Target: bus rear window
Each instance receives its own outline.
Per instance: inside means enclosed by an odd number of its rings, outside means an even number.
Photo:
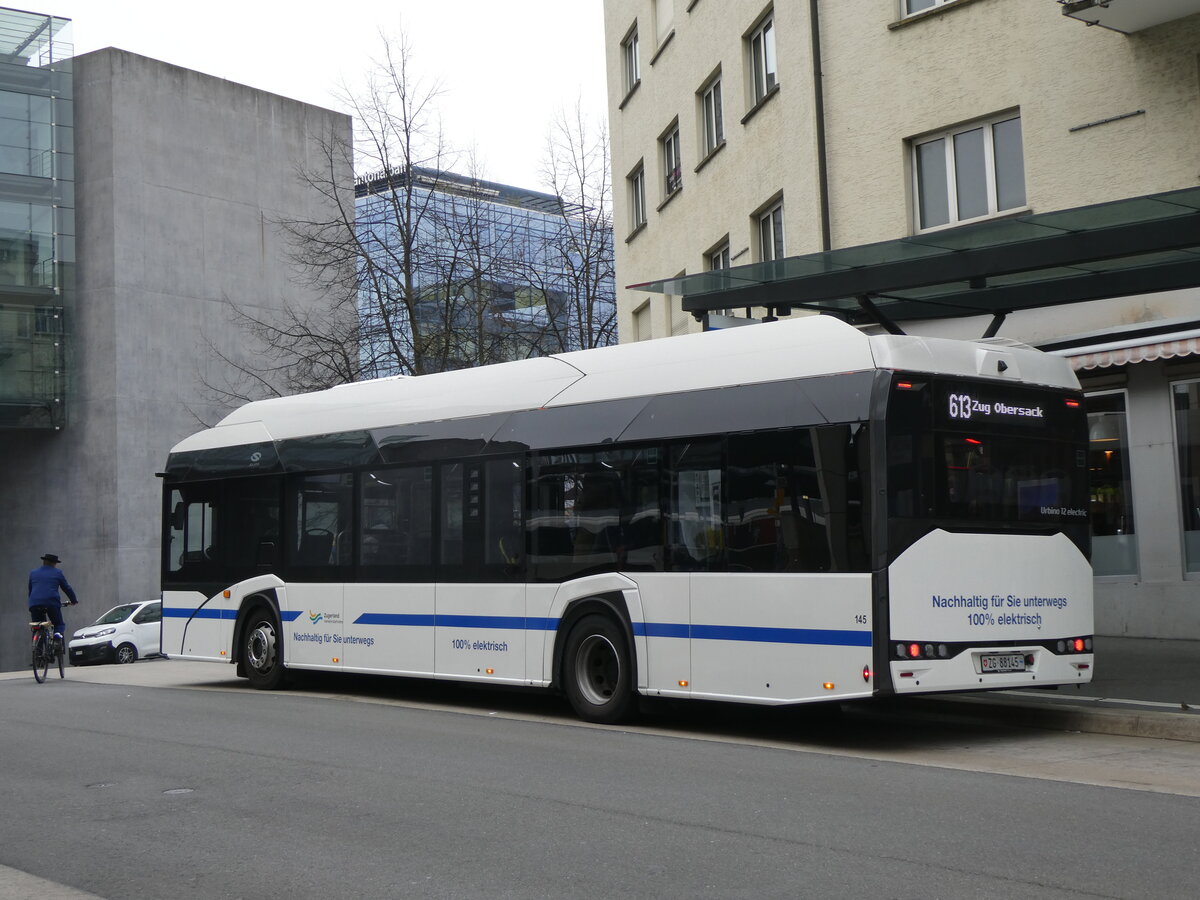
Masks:
[[[935,466],[937,502],[935,515],[946,518],[997,521],[1056,521],[1073,518],[1084,519],[1087,514],[1085,489],[1086,469],[1076,466],[1074,447],[1059,441],[982,434],[979,438],[954,434],[938,434],[940,466]]]
[[[992,384],[966,380],[910,377],[895,380],[888,406],[888,508],[891,517],[945,520],[965,525],[974,522],[1029,524],[1083,523],[1088,517],[1086,453],[1081,449],[1086,417],[1076,395],[1067,391]]]

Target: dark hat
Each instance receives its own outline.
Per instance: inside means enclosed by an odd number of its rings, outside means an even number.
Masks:
[[[57,564],[61,561],[58,556],[52,553],[47,553],[42,556],[41,559],[46,562],[53,564]]]

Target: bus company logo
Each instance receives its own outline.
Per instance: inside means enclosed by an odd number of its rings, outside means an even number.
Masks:
[[[309,611],[309,617],[311,624],[317,624],[323,620],[323,613]]]
[[[260,462],[262,458],[262,454],[261,451],[255,451],[250,455],[249,460],[251,463],[256,464]]]

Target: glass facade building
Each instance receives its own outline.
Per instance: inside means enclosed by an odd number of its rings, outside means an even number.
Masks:
[[[57,429],[65,425],[68,360],[68,327],[74,304],[75,249],[72,48],[69,42],[69,19],[0,8],[0,429]]]
[[[409,373],[399,361],[421,359],[423,372],[467,367],[615,343],[615,284],[611,272],[611,227],[596,230],[557,196],[430,169],[414,169],[411,178],[404,174],[364,176],[356,181],[356,226],[359,244],[370,261],[361,277],[360,322],[361,353],[365,378]],[[397,313],[412,278],[413,314],[422,338],[416,342],[404,313]],[[608,264],[586,259],[576,249],[586,244]],[[415,237],[406,265],[402,234],[408,229]]]

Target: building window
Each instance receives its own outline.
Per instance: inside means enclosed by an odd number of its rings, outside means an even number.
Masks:
[[[751,69],[752,105],[759,104],[777,85],[777,74],[773,12],[767,15],[754,30],[748,38],[749,48],[749,60]]]
[[[730,247],[727,240],[725,243],[707,253],[705,257],[706,268],[710,271],[719,271],[729,269],[731,265]],[[735,311],[731,309],[710,310],[710,314],[729,316],[734,315]]]
[[[1183,519],[1185,562],[1186,572],[1200,573],[1200,381],[1172,384],[1175,425]]]
[[[664,170],[664,195],[669,196],[682,187],[681,153],[678,124],[677,120],[660,140]]]
[[[1122,391],[1089,395],[1086,401],[1089,432],[1089,487],[1093,542],[1093,569],[1095,575],[1114,575],[1137,574],[1137,548],[1133,514],[1126,404],[1126,394]]]
[[[640,341],[652,339],[651,304],[647,299],[642,305],[633,311],[633,341]]]
[[[954,0],[902,0],[905,15],[911,15]]]
[[[631,213],[630,218],[630,224],[631,230],[636,230],[645,225],[647,220],[646,211],[644,166],[640,163],[635,170],[627,177]]]
[[[706,157],[717,149],[724,141],[721,79],[718,75],[701,91],[701,109],[703,128],[702,158]]]
[[[673,17],[674,0],[655,0],[654,5],[655,23],[657,44],[661,46],[671,32]]]
[[[1025,205],[1024,167],[1020,116],[973,125],[913,142],[913,167],[915,178],[917,229],[922,230],[979,219]]]
[[[779,259],[784,257],[783,203],[781,199],[758,216],[758,224],[760,243],[760,260],[765,261]]]
[[[43,336],[61,334],[61,322],[59,311],[52,307],[38,307],[34,315],[34,334]]]
[[[640,80],[640,71],[637,24],[633,28],[621,43],[624,77],[624,90],[626,95],[637,86]]]

